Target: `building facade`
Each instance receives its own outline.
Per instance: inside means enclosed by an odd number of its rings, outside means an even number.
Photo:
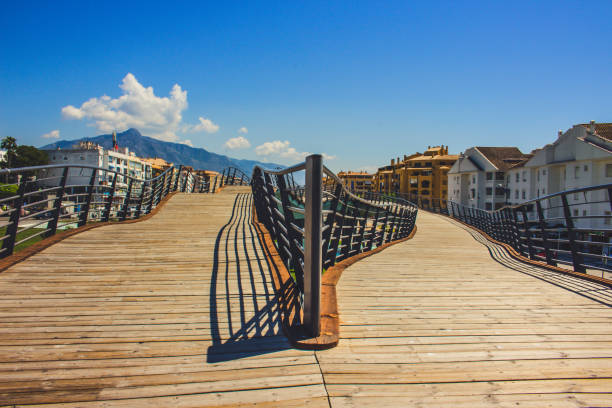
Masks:
[[[352,191],[359,194],[372,191],[374,176],[373,174],[368,174],[367,172],[363,172],[340,171],[337,175],[344,183],[347,188]]]
[[[448,146],[441,145],[428,148],[424,153],[418,153],[396,160],[392,159],[390,166],[380,167],[374,178],[375,190],[386,194],[396,194],[404,196],[411,200],[431,203],[438,200],[446,200],[448,195],[448,172],[460,156],[448,154]]]

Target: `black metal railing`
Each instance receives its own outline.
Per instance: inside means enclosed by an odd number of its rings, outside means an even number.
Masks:
[[[302,296],[303,324],[308,334],[317,337],[320,329],[320,305],[321,275],[328,268],[345,259],[408,236],[413,230],[417,213],[416,205],[403,200],[385,200],[371,201],[351,193],[337,176],[323,165],[321,155],[312,155],[307,157],[305,162],[280,171],[273,171],[255,167],[252,178],[252,187],[255,207],[259,221],[265,225],[274,241],[280,256],[293,277]],[[305,179],[305,186],[298,186],[295,179]],[[304,171],[304,177],[296,175]]]
[[[0,178],[3,182],[0,199],[0,259],[11,255],[17,248],[54,235],[59,230],[81,227],[91,222],[112,220],[119,221],[139,218],[151,212],[169,193],[174,191],[189,192],[202,191],[200,180],[192,171],[181,168],[170,167],[156,177],[149,179],[141,179],[115,170],[83,165],[48,165],[35,167],[4,169],[0,170]]]
[[[224,186],[231,185],[250,185],[250,177],[246,175],[243,171],[235,167],[226,167],[220,174],[216,176],[212,182],[212,192],[214,192],[218,189]]]
[[[382,198],[391,199],[402,199],[411,202],[419,208],[428,211],[448,215],[448,211],[447,200],[439,197],[425,196],[416,194],[396,192],[387,193],[379,192],[363,192],[358,195],[367,199],[378,200]]]
[[[473,208],[449,201],[448,205],[449,215],[486,233],[496,240],[509,245],[522,255],[531,259],[545,262],[550,265],[564,264],[572,267],[574,271],[583,273],[590,269],[611,272],[612,252],[612,184],[607,184],[565,191],[545,196],[516,205],[505,206],[495,211],[489,211]]]

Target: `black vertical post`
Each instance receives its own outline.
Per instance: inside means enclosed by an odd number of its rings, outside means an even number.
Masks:
[[[572,256],[572,260],[574,271],[579,272],[586,273],[586,270],[582,263],[583,261],[582,257],[579,253],[576,241],[575,227],[568,203],[566,194],[562,194],[561,196],[565,218],[569,244]]]
[[[139,202],[136,213],[135,218],[140,218],[141,215],[144,202],[144,201],[146,182],[147,181],[143,180],[141,182],[141,192]]]
[[[323,168],[321,155],[311,155],[306,158],[305,218],[304,231],[304,325],[309,334],[314,337],[318,336],[320,332],[320,307],[322,260],[322,178]]]
[[[9,220],[9,224],[6,230],[6,235],[9,235],[3,242],[3,250],[2,257],[5,257],[13,253],[17,234],[20,215],[23,204],[27,181],[25,176],[22,175],[18,189],[16,198],[13,205],[13,211],[10,216]]]
[[[92,172],[89,183],[87,200],[84,209],[80,215],[80,219],[78,225],[80,227],[86,224],[91,206],[97,173],[97,169],[92,169]]]
[[[178,171],[178,173],[175,180],[174,189],[172,190],[176,191],[178,190],[180,175],[181,177],[181,172],[183,167],[184,166],[180,165]],[[174,172],[174,167],[172,171]]]
[[[125,198],[124,196],[123,211],[121,221],[125,221],[129,210],[129,202],[131,198],[131,195],[133,183],[133,179],[131,178],[130,177],[128,185],[128,189]]]
[[[183,192],[187,192],[186,190],[189,177],[190,173],[191,174],[188,170],[188,173],[187,171],[184,178],[183,185],[181,191]]]
[[[106,202],[105,215],[103,221],[107,222],[110,218],[110,215],[114,198],[116,188],[117,174],[115,171],[112,183],[111,190],[109,193],[109,198],[107,204]]]
[[[49,222],[48,227],[49,231],[47,232],[46,236],[53,236],[56,232],[58,223],[61,212],[61,204],[64,196],[65,190],[65,186],[68,178],[69,166],[65,167],[61,178],[60,185],[60,190],[56,199],[54,203],[54,210],[53,219]]]
[[[545,256],[547,264],[550,265],[557,266],[553,259],[551,251],[550,244],[548,240],[545,221],[542,207],[540,199],[536,201],[536,206],[538,217],[540,230],[541,234],[542,242],[545,252]]]
[[[523,204],[520,208],[521,213],[523,218],[523,226],[525,230],[525,234],[528,250],[528,255],[530,259],[533,259],[533,251],[532,242],[529,229],[529,223],[527,215],[525,206]]]
[[[157,187],[157,182],[160,178],[156,178],[151,184],[151,188],[149,201],[147,206],[145,210],[145,214],[147,214],[151,212],[153,208],[154,199],[155,193],[155,191]]]

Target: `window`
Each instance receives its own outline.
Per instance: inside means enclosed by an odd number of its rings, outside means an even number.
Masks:
[[[515,190],[515,199],[518,199],[519,197],[519,190]]]
[[[574,176],[576,179],[579,178],[579,172],[580,168],[579,166],[575,166]]]
[[[504,179],[504,173],[502,172],[496,172],[495,175],[495,179],[499,181],[503,181]]]
[[[64,156],[63,160],[68,160],[68,157],[66,156]]]
[[[584,165],[583,169],[584,169],[585,172],[588,172],[588,165]]]
[[[85,157],[84,156],[80,156],[80,160],[85,160]]]
[[[505,196],[505,189],[502,187],[496,187],[495,190],[495,195],[498,196]]]
[[[487,196],[491,196],[493,194],[493,190],[492,187],[487,187],[486,190],[486,194]]]
[[[516,176],[515,179],[516,182],[519,182],[520,180],[520,176],[518,172],[517,172],[515,176]]]
[[[579,199],[579,195],[580,194],[576,193],[573,195],[574,201],[578,201]]]
[[[544,175],[546,175],[546,169],[544,169],[542,173]]]
[[[510,182],[510,176],[509,174],[506,178],[506,183],[509,184]]]
[[[488,202],[486,202],[485,205],[485,210],[490,211],[492,210],[492,203]]]
[[[612,177],[612,164],[606,164],[605,173],[606,171],[606,177]]]
[[[474,176],[472,176],[472,184],[476,184],[476,177]]]
[[[475,189],[471,189],[470,192],[472,200],[473,199],[475,198]]]
[[[540,180],[540,171],[537,171],[537,182],[541,181]]]
[[[526,199],[526,191],[524,190],[522,190],[522,199]]]
[[[522,174],[523,182],[526,182],[527,180],[526,175],[526,171],[523,171]]]
[[[544,187],[542,190],[542,195],[545,195],[546,193]]]
[[[573,216],[577,217],[579,214],[578,209],[574,209],[573,212]]]
[[[586,218],[587,214],[587,210],[583,210],[583,216],[585,216]]]
[[[610,211],[605,211],[605,214],[606,218],[604,220],[604,224],[607,225],[612,225],[612,212]]]
[[[486,180],[488,181],[493,180],[493,173],[491,172],[487,172],[486,175]]]

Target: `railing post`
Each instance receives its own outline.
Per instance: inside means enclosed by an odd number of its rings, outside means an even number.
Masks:
[[[181,192],[187,192],[186,190],[189,177],[190,173],[191,172],[187,172],[185,175],[182,188],[181,187]]]
[[[67,165],[64,169],[60,183],[60,190],[54,204],[54,213],[53,218],[48,225],[49,230],[46,236],[53,236],[56,232],[60,214],[61,214],[61,204],[65,191],[65,187],[68,176],[69,168]]]
[[[221,177],[219,188],[223,187],[224,183],[224,180],[226,169],[223,169],[223,171]]]
[[[157,181],[160,179],[158,178],[151,183],[151,189],[149,201],[145,210],[146,215],[147,214],[151,212],[153,208],[153,206],[155,195],[155,191],[157,187]]]
[[[135,217],[136,219],[140,218],[144,201],[146,182],[144,179],[141,183],[141,192],[136,214]]]
[[[96,177],[97,175],[97,169],[92,169],[92,174],[90,178],[88,194],[87,199],[84,210],[82,211],[78,225],[80,227],[86,224],[91,206]]]
[[[17,193],[18,196],[15,201],[14,206],[14,210],[11,214],[9,220],[10,223],[7,228],[6,233],[8,236],[3,242],[3,250],[2,257],[5,257],[13,253],[17,234],[20,215],[23,204],[27,181],[25,176],[22,174]]]
[[[532,242],[529,229],[529,221],[527,215],[525,206],[524,205],[520,207],[520,208],[523,219],[523,226],[525,230],[525,236],[527,244],[528,250],[528,257],[533,260],[533,251]]]
[[[112,183],[111,190],[109,193],[109,199],[107,203],[106,202],[105,215],[103,221],[107,222],[110,218],[110,215],[114,198],[116,188],[117,174],[118,173],[114,173],[113,181]]]
[[[547,235],[546,226],[544,219],[543,211],[540,200],[536,200],[536,206],[538,215],[540,230],[541,231],[542,243],[545,250],[545,255],[546,261],[548,265],[557,266],[553,259],[551,252],[550,246]]]
[[[214,178],[214,180],[212,185],[212,189],[211,191],[210,182],[209,183],[209,193],[215,193],[217,184],[217,176],[218,178],[217,174]]]
[[[322,180],[323,167],[321,155],[311,155],[306,158],[305,219],[304,234],[304,327],[312,337],[317,337],[320,332],[320,307],[322,260]]]
[[[582,256],[578,254],[578,250],[576,240],[574,228],[574,224],[569,207],[566,194],[562,194],[561,196],[566,223],[568,238],[570,249],[572,256],[572,260],[574,271],[579,272],[586,273],[586,269],[582,264]]]
[[[123,211],[121,218],[121,221],[125,221],[126,219],[129,207],[129,202],[131,198],[132,187],[133,183],[133,179],[131,177],[129,180],[128,188],[125,198],[124,196]]]
[[[174,185],[174,189],[172,190],[177,191],[178,189],[179,181],[183,165],[180,165],[178,171],[178,173],[176,177]],[[173,167],[173,171],[174,173],[174,169]]]

